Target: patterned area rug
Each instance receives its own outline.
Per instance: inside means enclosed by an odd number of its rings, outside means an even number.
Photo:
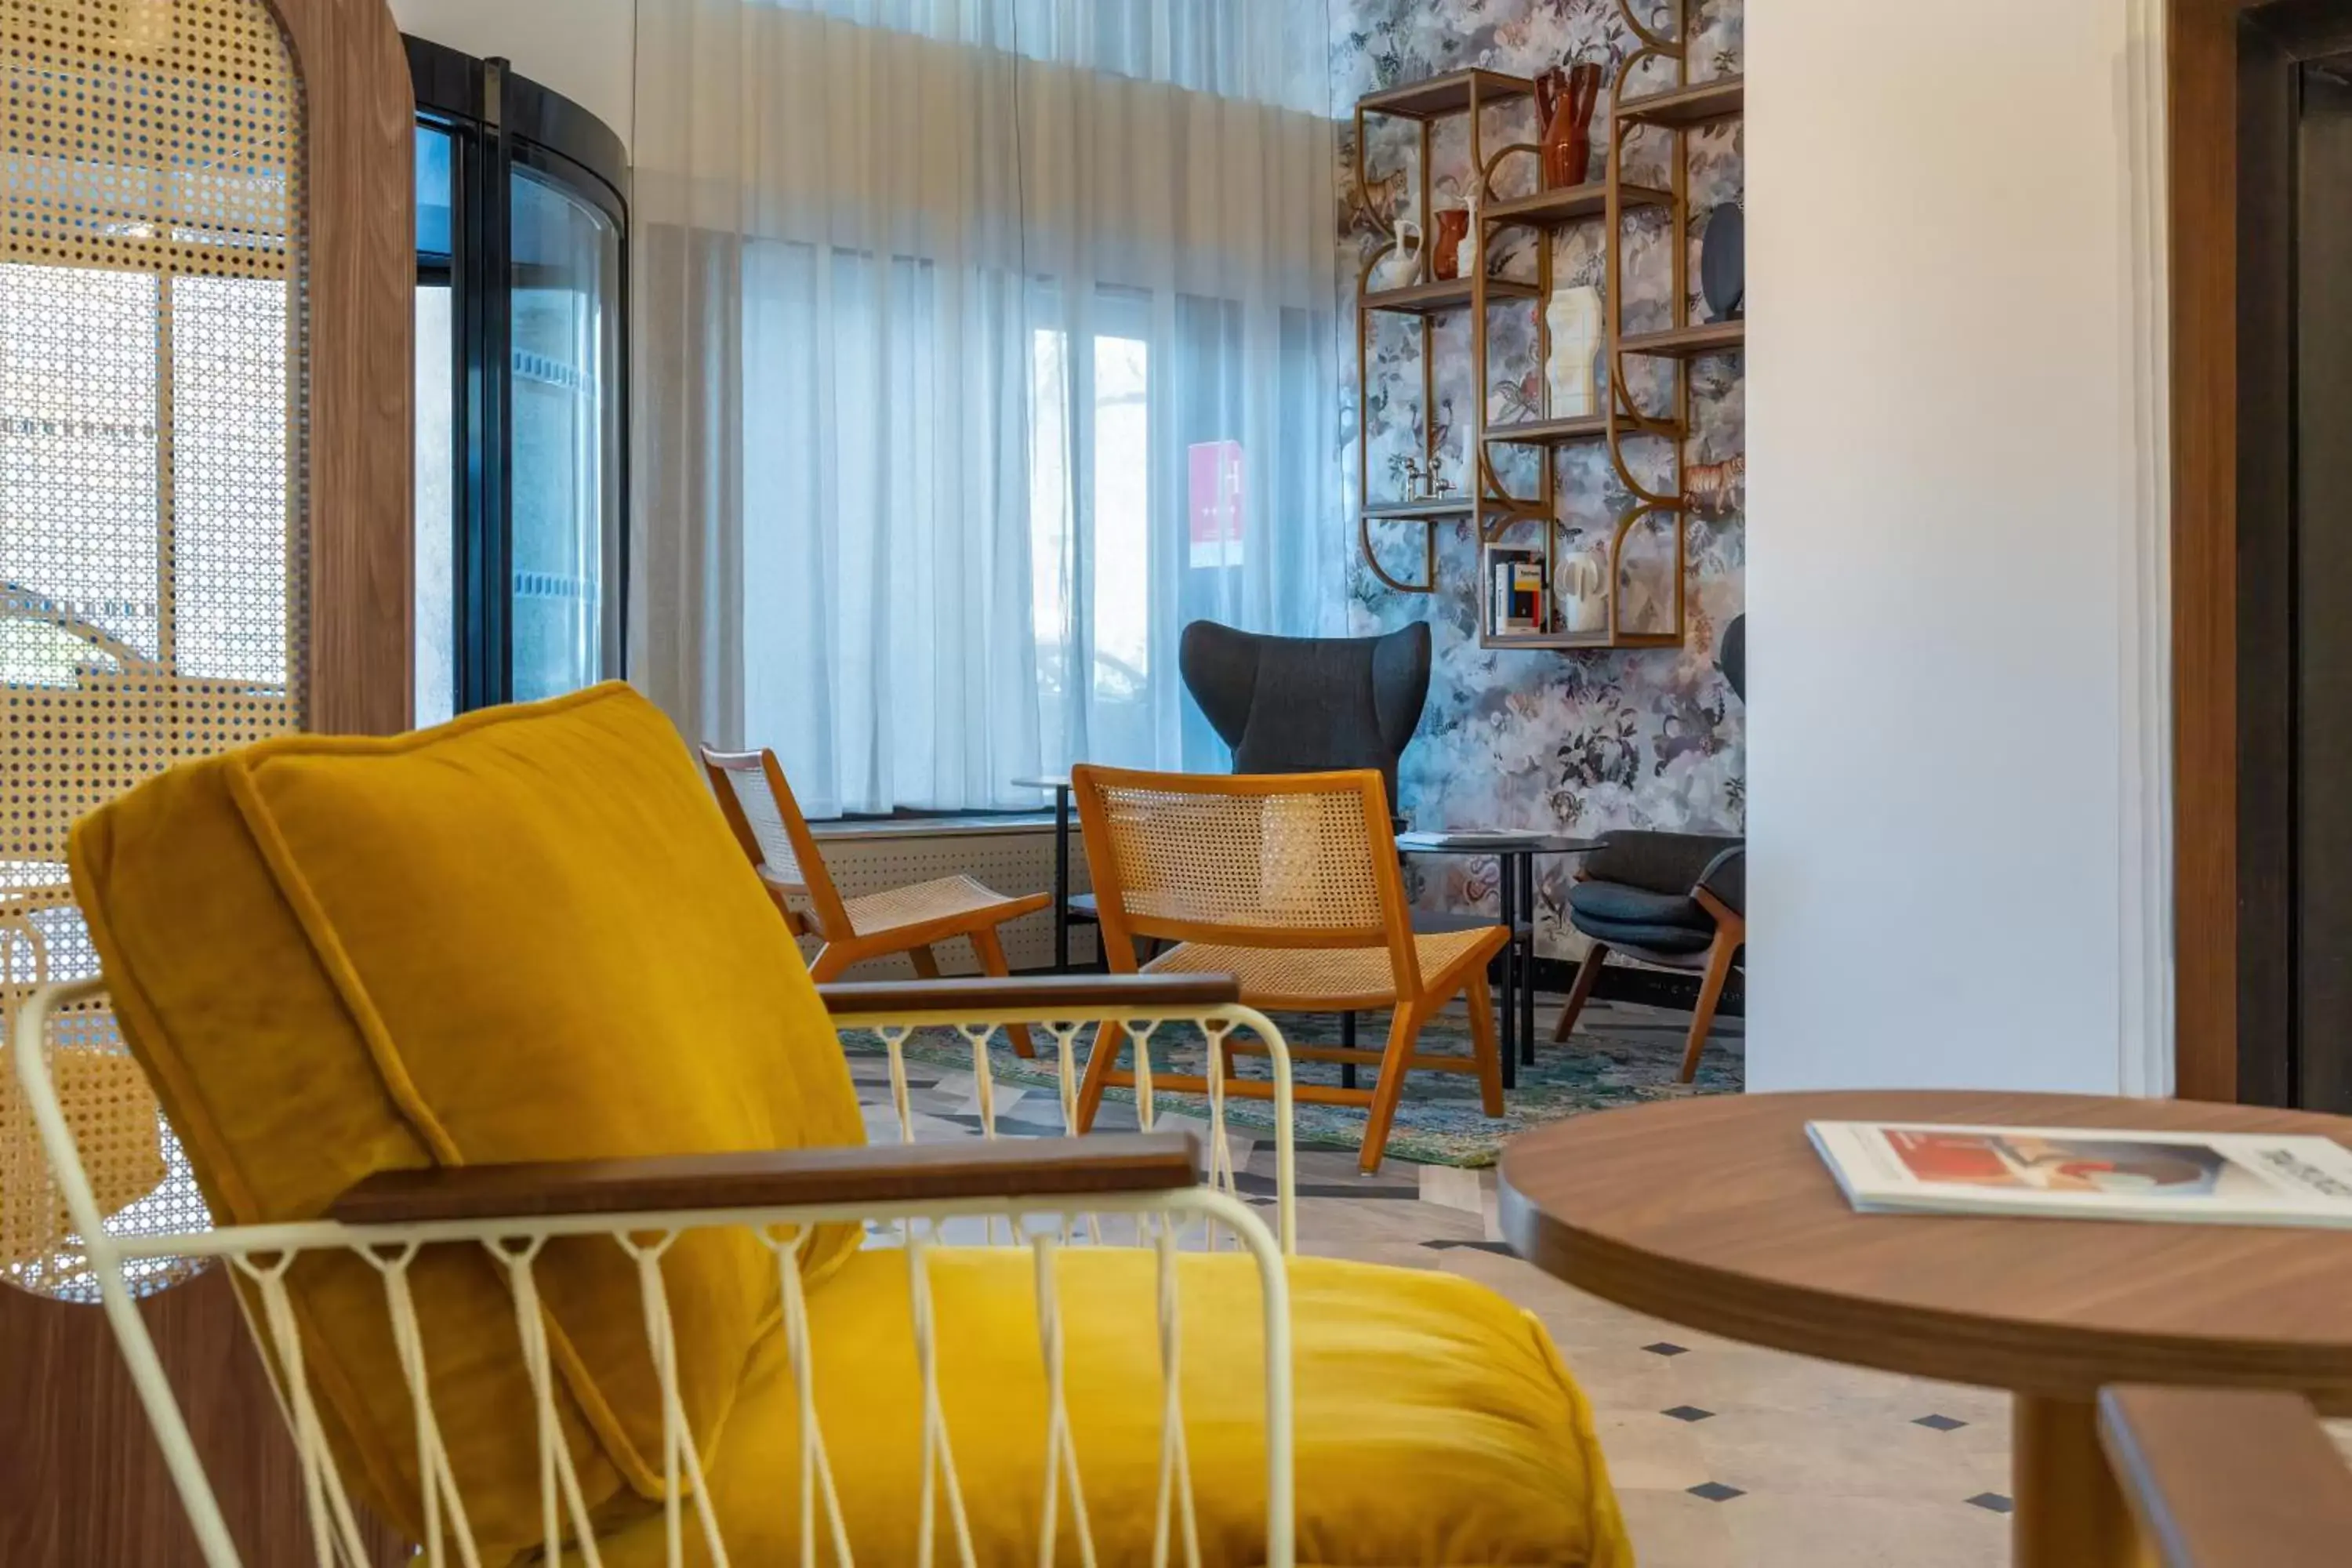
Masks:
[[[1475,1076],[1445,1072],[1415,1072],[1406,1085],[1387,1152],[1390,1157],[1433,1164],[1478,1168],[1494,1163],[1504,1141],[1530,1128],[1577,1115],[1681,1095],[1739,1092],[1745,1079],[1739,1020],[1719,1021],[1692,1087],[1676,1082],[1688,1016],[1625,1004],[1592,1003],[1570,1042],[1554,1046],[1548,1037],[1559,1000],[1543,997],[1538,1010],[1538,1043],[1535,1066],[1521,1065],[1517,1087],[1506,1092],[1507,1115],[1489,1120],[1481,1110]],[[1299,1145],[1354,1149],[1361,1143],[1366,1112],[1354,1107],[1300,1104],[1296,1107],[1295,1132]],[[991,1037],[990,1070],[996,1082],[1054,1091],[1059,1080],[1051,1037],[1037,1030],[1038,1059],[1023,1061],[1000,1037]],[[1199,1073],[1206,1053],[1202,1036],[1190,1026],[1167,1026],[1152,1037],[1152,1063],[1158,1071]],[[926,1030],[906,1043],[908,1060],[938,1068],[971,1069],[971,1047],[952,1030]],[[1468,1055],[1468,1020],[1457,1005],[1423,1028],[1419,1048],[1423,1053]],[[1274,1020],[1292,1043],[1335,1044],[1341,1035],[1337,1015],[1275,1015]],[[1237,1129],[1272,1130],[1271,1101],[1229,1097],[1227,1121]],[[887,1058],[882,1041],[869,1033],[845,1032],[843,1043],[854,1058]],[[1336,1063],[1297,1062],[1295,1081],[1337,1083],[1341,1070]],[[1206,1115],[1202,1098],[1160,1092],[1154,1100],[1168,1110]],[[1360,1017],[1358,1043],[1369,1048],[1384,1043],[1385,1018]],[[1265,1058],[1243,1056],[1238,1068],[1244,1078],[1270,1077]],[[1133,1103],[1134,1090],[1113,1089],[1107,1097]],[[1372,1082],[1371,1069],[1360,1068],[1360,1084]],[[1023,1126],[1019,1131],[1051,1132],[1059,1128]],[[1090,1030],[1077,1041],[1081,1063]]]

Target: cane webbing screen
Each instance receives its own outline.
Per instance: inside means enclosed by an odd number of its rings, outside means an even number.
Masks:
[[[0,995],[8,1021],[34,984],[93,973],[97,962],[63,885],[65,837],[76,817],[175,762],[301,725],[306,331],[302,91],[287,44],[263,0],[0,0]],[[121,1051],[108,1015],[93,1009],[62,1024],[60,1087],[87,1111],[101,1196],[133,1228],[202,1215],[192,1184],[157,1163],[170,1145],[142,1085],[98,1058]],[[8,1278],[70,1294],[28,1227],[54,1208],[18,1191],[28,1167],[0,1150]],[[14,1100],[0,1103],[0,1141],[27,1132]]]
[[[1385,927],[1364,796],[1360,791],[1295,791],[1267,795],[1096,786],[1091,805],[1108,829],[1119,904],[1129,920],[1148,933],[1154,921],[1228,927],[1257,933],[1360,931],[1370,944],[1383,940]]]
[[[796,885],[805,882],[784,818],[782,805],[771,788],[763,768],[733,768],[722,773],[760,847],[763,866],[770,875],[781,882]]]

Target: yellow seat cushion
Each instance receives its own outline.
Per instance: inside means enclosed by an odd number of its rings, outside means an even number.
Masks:
[[[1289,1264],[1295,1361],[1298,1562],[1304,1564],[1551,1564],[1631,1568],[1632,1560],[1587,1406],[1537,1321],[1486,1289],[1451,1275],[1305,1257]],[[1046,1404],[1030,1253],[1013,1248],[940,1247],[930,1254],[944,1412],[979,1563],[1034,1565],[1041,1530]],[[920,1410],[905,1254],[877,1247],[859,1254],[809,1298],[818,1415],[857,1562],[916,1561]],[[1160,1460],[1161,1396],[1153,1255],[1137,1248],[1065,1248],[1057,1261],[1071,1428],[1099,1562],[1149,1563]],[[1263,1561],[1265,1495],[1260,1289],[1255,1264],[1236,1253],[1181,1256],[1181,1392],[1204,1564],[1250,1564]],[[708,1479],[731,1562],[742,1568],[782,1568],[799,1559],[797,1394],[780,1332],[763,1342]],[[651,1516],[599,1542],[605,1568],[651,1568],[665,1562],[662,1520]],[[942,1496],[938,1562],[957,1562]],[[1078,1562],[1064,1489],[1062,1562]],[[707,1563],[689,1518],[688,1562]]]
[[[155,1084],[215,1217],[238,1224],[316,1218],[352,1182],[390,1168],[796,1147],[863,1142],[860,1112],[832,1026],[790,939],[669,721],[624,685],[483,714],[395,740],[290,736],[170,771],[81,821],[70,842],[71,872],[130,1043]],[[440,1422],[485,1545],[528,1542],[539,1527],[534,1428],[505,1274],[481,1249],[451,1247],[421,1255],[414,1274]],[[608,1240],[552,1243],[538,1266],[563,1391],[561,1412],[593,1507],[661,1491],[659,1406],[632,1265]],[[299,1261],[289,1279],[323,1415],[346,1470],[390,1520],[414,1530],[415,1431],[377,1275],[363,1260],[320,1256]],[[684,1402],[699,1435],[722,1431],[749,1357],[775,1320],[780,1297],[773,1258],[752,1236],[707,1231],[682,1238],[663,1260],[677,1328]],[[848,1255],[856,1235],[842,1226],[813,1253],[813,1276]]]

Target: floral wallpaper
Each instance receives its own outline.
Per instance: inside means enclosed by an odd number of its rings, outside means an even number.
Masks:
[[[1350,629],[1361,635],[1426,619],[1433,628],[1436,667],[1423,722],[1401,768],[1402,808],[1416,828],[1526,827],[1588,836],[1615,826],[1735,832],[1744,829],[1744,712],[1716,665],[1721,633],[1742,608],[1744,524],[1737,484],[1717,506],[1687,518],[1687,637],[1684,647],[1586,653],[1478,647],[1477,543],[1467,518],[1439,525],[1437,593],[1397,594],[1353,556],[1349,577]],[[1369,500],[1377,503],[1417,493],[1404,463],[1420,456],[1424,418],[1437,422],[1440,470],[1458,491],[1468,486],[1466,439],[1476,415],[1466,311],[1436,318],[1434,410],[1424,407],[1418,328],[1410,317],[1378,317],[1364,385],[1356,385],[1353,289],[1387,219],[1415,215],[1417,134],[1409,121],[1368,121],[1370,191],[1354,188],[1353,101],[1381,88],[1474,65],[1525,77],[1580,58],[1604,63],[1604,94],[1594,121],[1596,176],[1619,63],[1637,44],[1615,0],[1332,0],[1331,88],[1340,142],[1336,207],[1340,260],[1345,489],[1356,507],[1357,441],[1367,444]],[[1743,455],[1744,362],[1735,355],[1692,361],[1692,426],[1684,444],[1685,465],[1722,463]],[[1532,301],[1489,306],[1490,418],[1534,417],[1542,395]],[[1559,518],[1572,541],[1608,528],[1631,500],[1600,442],[1552,450]],[[1699,321],[1697,237],[1709,210],[1741,195],[1741,127],[1733,121],[1686,137],[1692,320]],[[1670,325],[1672,277],[1665,215],[1654,211],[1627,218],[1625,289],[1628,330]],[[1620,621],[1670,625],[1669,525],[1629,538]],[[1409,859],[1420,902],[1445,910],[1494,906],[1493,862],[1460,856]],[[1740,69],[1742,0],[1692,0],[1694,81]],[[1539,860],[1539,947],[1570,957],[1582,947],[1563,920],[1572,860]],[[1602,284],[1602,226],[1595,218],[1555,231],[1556,281]],[[1470,175],[1466,119],[1439,121],[1433,145],[1433,186],[1441,199],[1464,192]],[[1422,525],[1374,524],[1373,542],[1396,576],[1419,575]],[[1531,101],[1488,110],[1485,150],[1535,138]],[[1664,185],[1672,139],[1652,131],[1628,153],[1627,178]],[[1497,475],[1515,494],[1537,492],[1543,451],[1497,447]],[[1672,393],[1673,363],[1646,360],[1628,368],[1636,397],[1655,408]],[[1646,485],[1667,473],[1671,453],[1655,441],[1628,443],[1627,460]],[[1525,235],[1494,258],[1496,272],[1533,279],[1533,243]],[[1519,156],[1497,167],[1503,195],[1534,189],[1534,159]],[[1655,28],[1672,30],[1672,8],[1651,0],[1623,0],[1654,10]],[[1646,90],[1673,85],[1663,74],[1641,79]]]

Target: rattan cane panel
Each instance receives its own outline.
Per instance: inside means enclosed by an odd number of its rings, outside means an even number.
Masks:
[[[274,19],[260,0],[0,0],[0,45],[10,59],[0,139],[8,221],[1,239],[6,258],[58,267],[289,279],[299,272],[300,110],[299,81]]]
[[[761,849],[762,861],[769,874],[780,881],[797,886],[804,882],[779,805],[771,790],[763,769],[732,768],[721,773],[730,784]]]
[[[305,683],[307,320],[303,94],[278,22],[263,0],[0,0],[0,1017],[13,1041],[16,1012],[35,984],[95,974],[98,962],[64,883],[64,840],[75,819],[166,766],[301,726]],[[205,1224],[203,1204],[103,1005],[61,1018],[50,1046],[112,1229],[149,1232]],[[1,1278],[53,1294],[89,1295],[89,1281],[13,1103],[0,1118]],[[168,1283],[177,1271],[159,1266],[143,1284]]]
[[[1381,930],[1384,922],[1362,795],[1353,791],[1249,795],[1159,789],[1101,788],[1098,793],[1114,857],[1121,905],[1130,918],[1275,930]]]
[[[957,875],[848,899],[843,906],[855,935],[866,936],[1003,906],[1013,900],[968,875]]]
[[[1277,948],[1185,942],[1143,965],[1145,973],[1230,973],[1239,981],[1244,1003],[1255,1006],[1363,1007],[1391,1005],[1399,997],[1395,960],[1388,948]],[[1414,947],[1419,980],[1430,988],[1493,938],[1491,928],[1415,936]]]

